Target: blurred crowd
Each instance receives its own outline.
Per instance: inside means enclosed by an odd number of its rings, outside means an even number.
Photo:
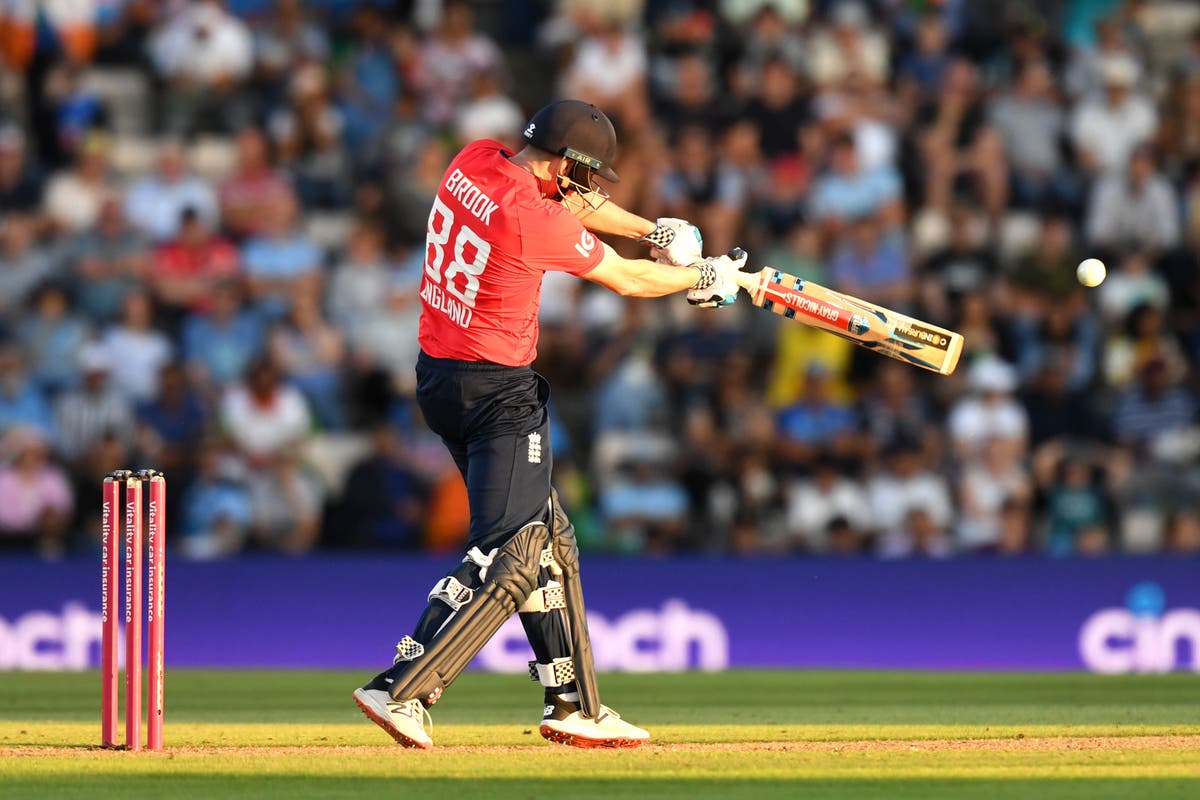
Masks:
[[[459,549],[467,523],[463,483],[412,402],[425,224],[446,163],[465,142],[485,136],[518,146],[527,115],[556,96],[594,101],[613,117],[623,147],[613,199],[647,217],[682,216],[700,225],[710,254],[743,245],[756,265],[770,265],[963,332],[967,349],[954,377],[932,375],[748,306],[696,311],[677,298],[629,301],[565,275],[544,280],[539,370],[551,380],[555,477],[587,547],[625,552],[919,556],[1200,552],[1200,6],[1185,0],[612,0],[354,2],[350,0],[83,0],[73,3],[7,2],[0,13],[0,548],[53,555],[95,548],[101,477],[113,468],[153,466],[168,474],[171,545],[184,557],[215,558],[253,549],[302,554],[316,548]],[[1110,275],[1097,290],[1079,286],[1074,268],[1083,257],[1101,257]],[[635,242],[613,242],[625,254],[645,253]]]

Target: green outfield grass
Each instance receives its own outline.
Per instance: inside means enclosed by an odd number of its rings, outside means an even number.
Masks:
[[[101,751],[98,743],[98,675],[0,674],[0,798],[156,798],[285,797],[291,800],[343,797],[515,798],[659,797],[670,798],[1067,798],[1200,798],[1200,675],[1130,677],[899,673],[747,672],[678,675],[612,675],[601,678],[606,702],[652,731],[656,745],[637,751],[580,751],[548,745],[537,734],[539,688],[515,676],[466,675],[435,708],[437,750],[427,753],[402,750],[362,717],[348,696],[365,675],[329,672],[171,672],[169,676],[165,754]]]

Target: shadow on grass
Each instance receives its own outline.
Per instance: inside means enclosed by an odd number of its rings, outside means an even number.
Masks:
[[[167,775],[136,774],[124,776],[85,774],[4,781],[3,797],[17,800],[132,798],[285,798],[289,800],[410,796],[417,792],[429,797],[520,799],[552,797],[591,798],[698,798],[769,798],[800,797],[810,800],[989,800],[1012,798],[1047,800],[1127,800],[1138,796],[1158,800],[1191,800],[1200,795],[1200,779],[1125,779],[1023,780],[835,779],[705,779],[684,777],[656,779],[601,779],[585,777],[541,776],[524,779],[407,778],[291,776],[228,776],[175,773]]]

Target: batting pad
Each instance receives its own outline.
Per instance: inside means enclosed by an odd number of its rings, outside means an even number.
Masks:
[[[448,605],[445,595],[453,595],[458,607],[425,643],[423,654],[411,660],[396,663],[386,676],[391,679],[390,694],[397,701],[419,699],[428,706],[433,704],[506,620],[514,614],[536,588],[542,553],[549,543],[551,530],[542,522],[532,522],[523,527],[491,557],[489,565],[480,568],[481,585],[469,596],[440,583],[430,596]]]

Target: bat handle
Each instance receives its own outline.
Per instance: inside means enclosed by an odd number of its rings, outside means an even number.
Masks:
[[[748,259],[741,268],[735,273],[734,278],[740,287],[744,289],[753,296],[754,290],[757,284],[757,280],[760,271],[756,271],[749,268]],[[727,257],[733,260],[737,261],[747,257],[747,253],[742,247],[734,247],[727,253]]]

